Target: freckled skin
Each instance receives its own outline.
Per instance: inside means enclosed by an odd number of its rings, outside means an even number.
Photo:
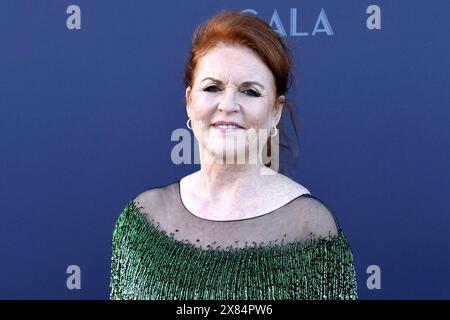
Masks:
[[[223,134],[210,127],[212,123],[219,120],[232,121],[241,124],[246,130],[253,129],[266,129],[268,133],[270,128],[277,125],[281,116],[283,102],[279,103],[275,106],[276,101],[274,79],[272,73],[256,54],[246,47],[220,44],[201,57],[195,71],[192,87],[187,88],[186,92],[188,116],[192,119],[192,126],[201,147],[205,152],[217,152],[223,148]],[[265,88],[256,85],[240,86],[245,81],[256,81]],[[201,81],[207,77],[220,80],[220,85],[211,80]],[[256,92],[259,96],[255,97],[250,90]],[[239,153],[247,150],[234,150]],[[281,97],[280,102],[285,98]],[[209,87],[209,91],[204,91]]]

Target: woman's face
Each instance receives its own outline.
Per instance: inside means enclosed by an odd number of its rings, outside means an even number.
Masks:
[[[246,47],[220,43],[200,58],[194,71],[194,79],[191,87],[186,88],[187,112],[192,121],[192,128],[199,143],[201,152],[206,151],[218,159],[227,159],[227,164],[230,157],[248,155],[250,150],[254,151],[258,142],[256,138],[259,133],[259,141],[265,143],[272,127],[277,125],[280,119],[285,96],[277,98],[273,75],[271,71],[253,51]],[[220,122],[233,123],[234,125],[221,125]]]

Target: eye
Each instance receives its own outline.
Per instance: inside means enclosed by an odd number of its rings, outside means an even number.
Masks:
[[[204,91],[209,92],[215,92],[220,91],[220,88],[216,86],[209,86],[205,88]]]
[[[242,91],[244,92],[244,93],[250,96],[257,97],[261,96],[260,95],[258,92],[252,89],[247,89]]]

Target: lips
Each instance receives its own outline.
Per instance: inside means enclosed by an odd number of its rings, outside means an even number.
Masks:
[[[232,127],[242,128],[244,127],[235,122],[222,121],[219,121],[215,122],[211,125],[217,128],[229,126]]]

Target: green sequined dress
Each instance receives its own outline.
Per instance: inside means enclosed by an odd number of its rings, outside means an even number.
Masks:
[[[240,220],[222,221],[207,220],[194,215],[184,206],[180,193],[180,184],[177,182],[146,191],[126,204],[118,219],[113,233],[111,266],[110,299],[191,300],[195,299],[224,300],[332,299],[358,299],[353,255],[348,242],[337,220],[338,233],[327,237],[307,237],[308,229],[305,220],[311,214],[318,215],[321,210],[332,213],[324,203],[310,194],[304,194],[294,199],[280,208],[258,217]]]

